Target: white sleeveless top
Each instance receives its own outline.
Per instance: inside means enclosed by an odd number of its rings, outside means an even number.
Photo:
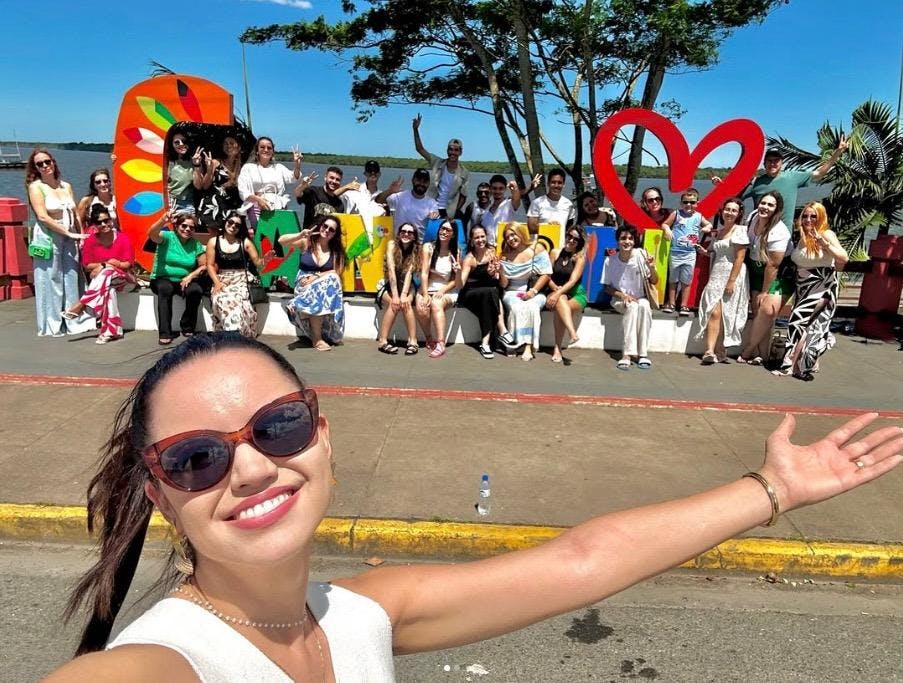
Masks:
[[[176,651],[187,660],[201,681],[208,683],[243,683],[250,681],[287,683],[291,680],[284,672],[245,637],[208,611],[192,602],[177,598],[164,598],[124,629],[107,648],[137,644],[150,644],[164,646]],[[331,584],[311,582],[308,586],[307,602],[328,641],[335,678],[338,683],[358,682],[387,683],[395,680],[392,647],[392,629],[388,616],[379,604],[369,598]]]

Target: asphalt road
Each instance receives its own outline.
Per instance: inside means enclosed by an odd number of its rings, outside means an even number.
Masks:
[[[596,606],[558,617],[514,634],[468,647],[396,658],[398,681],[483,681],[619,681],[632,679],[666,681],[903,681],[903,585],[852,584],[820,581],[770,584],[757,577],[673,573],[637,586]],[[59,617],[66,593],[89,562],[87,548],[0,542],[0,593],[4,615],[0,629],[0,681],[34,681],[67,659],[74,647],[77,625],[64,626]],[[316,558],[313,567],[314,578],[321,580],[367,569],[360,558]],[[155,576],[162,553],[150,551],[140,567],[131,601],[140,597]],[[125,623],[140,614],[140,606],[125,613]],[[474,620],[490,606],[474,605]]]

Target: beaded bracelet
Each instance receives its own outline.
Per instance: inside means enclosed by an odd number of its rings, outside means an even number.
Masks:
[[[750,471],[741,478],[752,478],[759,482],[765,489],[771,503],[772,511],[770,520],[761,526],[771,527],[775,525],[778,519],[780,512],[780,508],[778,499],[776,493],[770,483],[759,473]]]

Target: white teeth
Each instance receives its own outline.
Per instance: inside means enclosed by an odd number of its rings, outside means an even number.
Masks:
[[[291,494],[286,492],[256,505],[250,508],[243,510],[236,515],[236,519],[240,520],[254,518],[258,517],[269,512],[290,498]]]

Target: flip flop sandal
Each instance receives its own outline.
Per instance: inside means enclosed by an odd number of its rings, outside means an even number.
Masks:
[[[172,344],[173,339],[171,338],[160,338],[158,341],[158,345],[165,346]]]
[[[620,359],[616,364],[616,368],[619,370],[626,371],[630,369],[631,363],[629,359]]]
[[[719,361],[716,355],[712,353],[704,353],[701,360],[702,365],[712,365]]]
[[[387,342],[386,342],[378,347],[378,351],[385,354],[390,355],[396,355],[398,352],[398,348]]]
[[[640,357],[637,362],[637,367],[642,370],[649,370],[652,366],[652,362],[649,358],[645,357]]]
[[[760,366],[763,364],[763,360],[761,356],[757,356],[747,361],[747,364],[754,366]]]
[[[408,356],[416,355],[419,351],[419,347],[414,344],[407,344],[405,351],[405,355]]]

